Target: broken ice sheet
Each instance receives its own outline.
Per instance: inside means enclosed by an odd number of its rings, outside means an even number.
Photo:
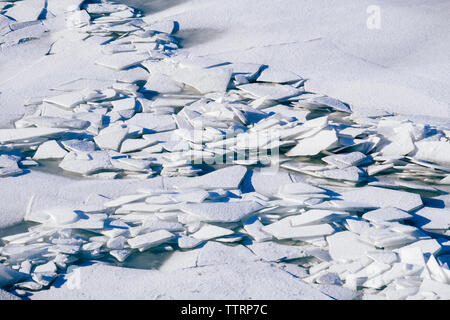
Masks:
[[[20,262],[27,259],[35,258],[39,258],[42,254],[46,253],[50,245],[46,243],[32,243],[34,244],[20,245],[8,245],[2,248],[2,256],[8,257],[8,260],[12,262]]]
[[[32,281],[26,281],[22,282],[15,284],[15,288],[21,289],[29,291],[37,291],[42,289],[43,287],[42,285],[36,282]]]
[[[94,173],[103,170],[113,169],[110,156],[106,151],[94,151],[87,154],[86,157],[79,157],[76,152],[71,152],[66,155],[60,163],[59,166],[64,170],[76,173],[85,175]]]
[[[162,243],[166,242],[174,237],[172,233],[165,230],[158,230],[134,237],[127,240],[128,244],[133,248],[136,248],[141,250],[145,250],[152,247],[156,246]]]
[[[216,222],[233,222],[241,220],[247,217],[263,207],[262,205],[254,201],[239,201],[235,202],[201,203],[198,204],[194,203],[180,204],[179,209],[192,215],[197,216],[203,221]]]
[[[203,94],[211,92],[225,92],[231,77],[232,69],[220,68],[213,68],[205,69],[199,68],[179,67],[171,76],[175,81],[186,84],[196,89]]]
[[[371,258],[373,260],[380,263],[387,264],[393,264],[394,262],[398,262],[399,259],[397,254],[396,253],[392,251],[382,250],[378,250],[374,251],[370,251],[366,252],[367,256]]]
[[[337,142],[337,138],[336,134],[334,130],[323,130],[313,136],[298,141],[296,146],[287,152],[286,155],[290,157],[297,156],[311,156],[316,155],[322,151],[327,149]]]
[[[84,10],[77,10],[68,13],[66,21],[66,25],[69,29],[73,29],[82,28],[88,26],[90,23],[91,18],[89,14]]]
[[[155,73],[151,73],[145,85],[144,84],[144,89],[149,91],[153,91],[164,94],[165,93],[180,93],[183,89],[181,84],[177,82],[168,76],[164,74]]]
[[[96,64],[116,70],[124,70],[131,67],[139,64],[150,57],[147,55],[139,54],[132,52],[120,52],[122,53],[117,53],[110,55],[103,55],[103,57],[99,59],[95,62]]]
[[[123,249],[119,250],[112,250],[108,253],[120,262],[123,262],[131,255],[132,251],[133,250],[127,249]]]
[[[104,206],[109,208],[114,207],[118,207],[123,205],[129,203],[141,200],[146,198],[148,196],[145,194],[137,194],[133,195],[128,195],[122,196],[116,199],[108,201],[104,203]]]
[[[391,139],[390,143],[381,148],[380,152],[384,156],[401,156],[406,155],[415,150],[415,146],[411,137],[409,133],[405,131],[402,131],[389,139]]]
[[[341,196],[344,201],[363,203],[376,207],[382,208],[389,207],[394,207],[408,212],[419,208],[423,206],[422,198],[418,194],[395,190],[366,186],[367,187],[357,188],[353,190],[343,192]]]
[[[128,9],[128,6],[122,4],[106,3],[90,3],[83,5],[83,7],[88,13],[93,14],[106,14],[113,13],[119,11],[119,12]]]
[[[186,189],[182,190],[179,190],[179,193],[174,193],[169,195],[169,198],[173,201],[177,202],[196,203],[200,203],[207,199],[210,195],[210,193],[202,189]]]
[[[272,239],[271,235],[263,231],[262,232],[263,225],[264,226],[256,216],[254,216],[244,221],[244,228],[247,233],[254,239],[258,242],[267,241]]]
[[[73,108],[82,103],[86,101],[85,98],[86,92],[84,91],[74,91],[76,92],[71,92],[62,94],[57,96],[45,98],[44,101],[45,102],[51,103],[60,106],[64,108],[69,109]]]
[[[0,144],[4,144],[10,142],[16,142],[36,139],[36,138],[53,136],[58,135],[67,131],[67,129],[61,128],[21,128],[19,129],[0,129]]]
[[[362,175],[362,171],[358,168],[354,166],[353,166],[345,168],[340,169],[336,169],[324,170],[318,173],[319,175],[329,179],[342,180],[348,181],[357,182],[360,180],[360,175]]]
[[[257,81],[262,82],[281,83],[292,82],[302,80],[302,78],[298,75],[290,71],[277,68],[268,66],[270,67],[267,67],[261,71],[259,77],[258,75]]]
[[[200,240],[208,240],[225,236],[230,235],[234,233],[232,230],[225,228],[217,226],[211,225],[205,224],[207,225],[202,226],[198,231],[192,234],[192,238],[193,237]]]
[[[313,109],[318,108],[322,108],[324,107],[332,109],[338,111],[349,113],[351,112],[351,109],[344,103],[336,99],[326,96],[322,96],[318,97],[314,97],[309,99],[299,101],[297,105],[308,107]]]
[[[262,110],[270,115],[275,114],[289,120],[294,120],[294,119],[302,122],[306,122],[307,121],[307,117],[310,113],[310,111],[306,110],[298,109],[288,106],[282,104],[278,104],[278,105],[267,107]]]
[[[424,254],[428,254],[429,253],[436,256],[438,255],[442,248],[441,244],[435,239],[424,239],[415,242],[411,244],[405,246],[399,249],[405,248],[416,247],[420,248],[422,253]]]
[[[2,238],[1,261],[33,276],[21,285],[25,290],[41,290],[53,282],[55,266],[64,269],[77,260],[101,259],[108,254],[120,263],[146,249],[156,252],[181,249],[188,258],[181,265],[188,268],[262,259],[268,261],[301,260],[302,268],[293,263],[284,271],[304,278],[331,296],[350,297],[350,287],[383,297],[443,297],[441,283],[448,282],[447,247],[442,240],[432,237],[449,235],[445,208],[427,207],[435,201],[423,200],[417,193],[439,191],[430,185],[439,180],[445,184],[448,138],[448,131],[390,119],[381,112],[370,118],[351,114],[350,106],[334,98],[303,92],[304,79],[292,72],[258,64],[231,63],[181,54],[170,56],[178,46],[170,34],[178,29],[173,21],[155,22],[124,5],[105,2],[82,4],[81,0],[58,1],[47,0],[47,16],[64,16],[68,27],[77,29],[59,38],[48,53],[55,57],[81,42],[92,47],[93,60],[111,70],[102,69],[109,80],[82,78],[52,87],[53,94],[29,100],[37,112],[15,122],[16,129],[0,132],[1,149],[0,171],[5,175],[21,173],[33,154],[36,160],[57,159],[64,170],[97,178],[149,179],[155,173],[164,176],[164,189],[129,190],[110,199],[105,197],[91,206],[72,207],[53,200],[42,206],[30,205],[25,219],[41,223],[25,232]],[[0,32],[12,30],[7,38],[13,42],[25,41],[24,36],[39,37],[57,21],[16,23],[0,14]],[[234,159],[248,151],[280,149],[280,159],[269,161],[295,172],[266,170],[255,155]],[[223,158],[242,165],[212,165],[201,169],[192,164],[196,160]],[[259,140],[264,133],[280,130],[276,139]],[[32,3],[28,0],[5,5],[6,11],[24,3]],[[72,228],[90,237],[78,237],[69,233]],[[203,130],[204,140],[194,137],[194,130]],[[180,270],[180,265],[175,258],[169,269]],[[210,173],[190,178],[174,176],[202,174],[203,170]],[[243,144],[243,138],[249,138],[250,145]]]
[[[98,135],[94,139],[94,140],[98,147],[102,149],[108,149],[112,150],[119,151],[121,145],[123,141],[127,135],[129,131],[127,127],[118,125],[116,126],[111,126],[104,129],[100,131]]]
[[[122,250],[127,240],[127,238],[123,236],[119,236],[114,238],[109,239],[106,245],[108,248],[116,250]]]
[[[390,164],[376,165],[372,165],[367,168],[367,173],[370,177],[371,176],[375,175],[381,172],[389,169],[395,166],[394,165],[393,163],[392,163],[388,163]]]
[[[65,156],[68,152],[61,147],[55,140],[50,140],[46,142],[45,142],[39,146],[35,153],[33,157],[33,159],[38,160],[57,159],[61,159],[65,157]]]
[[[175,32],[176,32],[176,24],[173,20],[163,19],[165,20],[158,21],[156,22],[152,20],[149,29],[157,31],[161,33],[171,34]],[[143,21],[147,20],[144,16]]]
[[[436,295],[441,299],[447,300],[450,299],[450,293],[449,286],[448,284],[444,284],[440,282],[432,280],[433,279],[424,279],[420,287],[419,292],[426,295],[427,293],[431,293]]]
[[[338,220],[349,215],[345,212],[336,212],[329,210],[321,210],[313,209],[305,212],[299,215],[295,215],[290,218],[290,222],[292,226],[308,225],[317,224],[320,222],[328,222]]]
[[[407,219],[412,218],[412,216],[406,212],[399,209],[390,207],[385,207],[387,208],[383,208],[365,213],[362,217],[367,220],[374,222],[393,221],[401,221]]]
[[[75,222],[80,218],[78,214],[72,209],[71,208],[59,207],[55,207],[42,211],[41,214],[47,215],[48,219],[49,220],[41,221],[38,222],[42,222],[45,224],[58,226],[67,224]],[[30,216],[29,219],[31,218]]]
[[[357,166],[367,158],[368,157],[364,154],[360,152],[350,152],[352,153],[342,154],[338,154],[327,156],[322,158],[322,161],[324,161],[339,168],[343,168],[351,166]]]
[[[95,145],[92,141],[88,141],[76,139],[73,139],[69,140],[61,140],[60,142],[65,149],[76,153],[86,153],[91,152],[95,150]]]
[[[331,225],[322,223],[315,224],[304,226],[293,226],[292,221],[294,219],[294,215],[283,219],[271,224],[267,225],[262,228],[263,231],[272,235],[281,240],[284,239],[305,239],[329,235],[335,232],[334,228]]]
[[[281,244],[276,242],[253,242],[249,240],[244,243],[246,247],[250,249],[255,255],[261,258],[266,261],[272,262],[291,260],[301,258],[310,257],[314,256],[312,252],[316,249],[310,246],[302,246]]]
[[[280,187],[278,193],[281,194],[311,194],[322,193],[326,193],[326,190],[323,189],[303,182],[295,182],[293,183],[287,184]]]
[[[185,236],[181,235],[177,240],[178,242],[178,246],[182,249],[191,249],[196,247],[204,243],[204,241],[190,236]]]
[[[20,160],[20,157],[16,157],[7,155],[0,155],[0,177],[13,176],[19,174],[23,172],[23,170],[19,168],[18,160]]]
[[[304,91],[293,87],[288,85],[275,84],[255,83],[247,84],[238,86],[238,88],[244,91],[249,93],[256,98],[264,98],[270,100],[283,100],[295,96],[302,94]]]
[[[412,220],[415,224],[415,225],[419,226],[424,229],[431,231],[437,232],[439,233],[444,232],[450,228],[450,217],[448,208],[440,208],[424,207],[419,210],[415,211]]]
[[[24,280],[28,278],[29,276],[28,274],[16,271],[7,266],[0,264],[0,287],[2,288],[8,285],[10,285]]]
[[[428,161],[446,166],[450,166],[450,142],[446,141],[419,141],[415,143],[417,150],[414,154],[414,157],[418,159]]]
[[[120,114],[122,117],[127,119],[132,117],[135,113],[135,110],[136,102],[135,98],[123,98],[125,99],[121,99],[113,101],[111,103],[113,107],[112,112],[116,112]]]
[[[327,237],[327,241],[329,245],[329,251],[331,256],[333,260],[342,261],[346,261],[358,258],[365,255],[368,251],[374,250],[374,247],[362,241],[358,235],[348,231],[342,231]]]
[[[58,128],[77,129],[81,130],[87,128],[91,124],[87,121],[76,119],[67,119],[59,117],[39,116],[41,117],[27,117],[22,119],[22,122],[24,122],[28,125],[34,125],[37,127],[43,127],[52,128],[50,127]]]
[[[387,285],[393,281],[394,279],[403,277],[408,276],[418,275],[424,268],[417,265],[406,264],[402,263],[394,263],[391,269],[364,282],[364,287],[375,288],[380,288]]]
[[[14,2],[13,6],[7,9],[6,14],[8,16],[19,22],[30,21],[37,20],[46,6],[45,0],[30,0],[28,1],[24,1]]]
[[[148,133],[168,131],[176,129],[176,124],[171,115],[158,115],[147,113],[137,113],[133,118],[126,120],[126,124],[130,126],[137,126],[145,129],[149,131]]]
[[[206,189],[215,189],[219,188],[228,189],[234,189],[238,188],[247,170],[245,166],[236,165],[216,170],[210,173],[181,182],[179,185],[176,185],[177,188],[183,188],[198,187]]]

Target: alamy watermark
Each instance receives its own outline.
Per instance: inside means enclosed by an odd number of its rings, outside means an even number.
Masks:
[[[380,6],[376,5],[371,5],[367,7],[366,11],[369,16],[368,17],[366,21],[366,25],[369,30],[380,30],[381,28],[381,10]]]
[[[286,141],[283,142],[282,129],[276,126],[272,129],[271,127],[260,130],[252,130],[252,128],[246,131],[240,130],[236,130],[232,136],[220,135],[216,135],[207,130],[203,130],[202,125],[191,132],[191,149],[185,153],[191,159],[191,163],[195,165],[207,164],[210,165],[234,165],[238,164],[263,166],[272,168],[266,171],[276,173],[279,168],[280,149]]]

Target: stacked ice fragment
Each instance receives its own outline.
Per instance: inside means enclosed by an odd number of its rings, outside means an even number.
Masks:
[[[108,2],[60,1],[26,1],[5,4],[0,17],[1,46],[17,45],[45,34],[41,21],[47,15],[65,15],[67,29],[75,30],[81,42],[94,38],[102,53],[94,63],[116,71],[117,80],[109,86],[87,76],[53,88],[54,95],[32,99],[25,104],[35,105],[35,111],[18,120],[13,129],[0,129],[0,177],[22,175],[25,168],[55,162],[66,172],[94,178],[150,178],[155,175],[192,177],[171,188],[133,190],[114,200],[93,194],[80,206],[53,206],[34,195],[30,201],[25,220],[34,223],[26,232],[3,237],[0,255],[0,287],[9,287],[19,295],[49,287],[56,277],[72,264],[87,260],[113,259],[122,264],[130,256],[148,250],[157,252],[171,250],[194,251],[210,242],[220,242],[249,249],[261,261],[280,263],[280,267],[311,284],[341,286],[358,291],[363,299],[403,299],[450,298],[449,243],[450,229],[450,198],[436,185],[450,185],[450,133],[448,129],[413,123],[392,115],[363,117],[353,114],[349,105],[330,97],[304,91],[305,80],[292,72],[258,64],[219,61],[205,57],[195,57],[178,50],[174,21],[152,22],[127,6]],[[63,37],[51,47],[50,54],[63,54],[65,41]]]

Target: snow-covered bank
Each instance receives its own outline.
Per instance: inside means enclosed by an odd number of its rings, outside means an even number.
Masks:
[[[289,0],[277,1],[269,0],[229,1],[194,0],[190,1],[169,1],[173,6],[157,13],[148,12],[149,16],[156,19],[167,17],[177,20],[182,27],[180,37],[187,36],[185,43],[192,54],[224,59],[263,63],[291,70],[310,80],[305,85],[309,90],[326,94],[350,103],[354,111],[372,114],[379,110],[408,115],[424,115],[434,117],[450,117],[450,62],[448,58],[450,35],[446,30],[450,30],[450,2],[441,0],[425,1],[418,0],[409,2],[385,0],[374,3],[370,0],[358,1],[309,1]],[[375,3],[380,9],[380,29],[368,29],[366,22],[373,12],[367,9]],[[147,1],[127,0],[126,3],[140,5]]]
[[[359,68],[340,77],[353,79],[347,90],[351,102],[354,82],[363,83],[368,62],[340,55],[329,45],[330,29],[317,28],[328,36],[288,42],[290,35],[275,36],[285,26],[263,9],[231,4],[215,29],[205,26],[191,27],[207,9],[219,13],[204,2],[172,1],[153,16],[141,17],[139,12],[122,5],[66,0],[67,10],[33,23],[13,22],[7,15],[18,17],[26,0],[5,8],[2,48],[9,59],[22,48],[36,49],[36,56],[19,58],[4,71],[10,81],[3,81],[2,94],[9,102],[25,98],[34,111],[14,123],[14,129],[0,129],[0,172],[6,197],[4,225],[18,222],[25,213],[25,220],[34,223],[24,232],[17,231],[1,237],[0,285],[21,296],[42,297],[107,298],[132,280],[134,291],[121,291],[117,298],[184,298],[199,289],[198,298],[275,298],[271,287],[281,282],[281,297],[318,299],[327,298],[406,299],[448,299],[449,275],[449,237],[448,202],[450,133],[446,117],[431,121],[437,126],[422,125],[424,112],[407,114],[404,105],[379,108],[346,104],[333,98],[305,91],[305,81],[297,74],[301,59],[291,52],[307,52],[310,58],[308,67],[314,70],[314,62],[322,65],[316,78],[306,82],[307,86],[324,77],[320,84],[330,81],[323,65],[336,66],[336,61]],[[178,34],[186,48],[180,51],[173,35],[179,25],[170,20],[154,22],[179,11],[175,18],[189,25]],[[277,17],[286,16],[291,31],[300,25],[281,7],[273,11]],[[37,85],[23,97],[13,85],[27,87],[18,80],[25,76],[28,85]],[[239,33],[236,28],[243,28],[243,8],[249,15],[244,18],[258,31]],[[384,110],[394,111],[417,120],[412,122],[384,115]],[[260,29],[255,14],[269,14],[268,24]],[[186,278],[192,279],[184,292],[178,291],[178,284]],[[159,295],[152,295],[140,280],[148,280]],[[304,44],[318,44],[314,51],[302,50]],[[22,62],[25,66],[17,77],[13,70]],[[5,121],[18,114],[20,108],[5,116]],[[158,270],[131,270],[120,267],[135,267]],[[185,54],[191,49],[202,57]],[[429,107],[435,112],[443,110],[435,105]],[[311,22],[318,23],[319,17],[312,15]],[[382,80],[392,87],[392,78]],[[81,270],[85,276],[72,278]],[[286,57],[281,64],[280,52]]]

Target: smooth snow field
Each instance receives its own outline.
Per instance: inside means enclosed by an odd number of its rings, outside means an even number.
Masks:
[[[101,0],[0,0],[0,300],[21,299],[176,299],[443,300],[450,299],[450,23],[449,1],[391,1],[220,0]]]

